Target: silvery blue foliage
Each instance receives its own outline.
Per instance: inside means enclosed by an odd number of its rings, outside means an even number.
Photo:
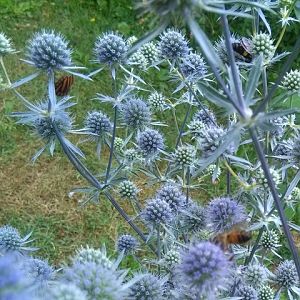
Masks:
[[[21,236],[17,229],[11,226],[7,225],[0,227],[0,254],[10,253],[13,252],[20,253],[24,253],[27,251],[35,250],[35,248],[27,247],[27,244],[31,242],[33,240],[29,240],[31,233],[27,234],[25,237],[21,237]]]
[[[205,106],[205,110],[201,108],[197,110],[197,111],[194,115],[193,119],[196,121],[199,121],[208,126],[213,125],[215,125],[216,121],[216,118],[213,112],[206,107]]]
[[[134,129],[141,129],[149,125],[151,120],[151,113],[149,108],[145,102],[140,99],[130,99],[122,106],[122,110],[124,122],[126,125]]]
[[[119,237],[117,241],[117,248],[118,252],[126,254],[134,253],[137,249],[139,245],[139,243],[136,238],[129,234],[124,234]]]
[[[156,197],[163,200],[168,203],[170,207],[173,212],[177,212],[181,210],[185,205],[186,198],[179,186],[175,184],[169,183],[166,184],[157,191]]]
[[[244,206],[242,204],[238,203],[233,199],[229,197],[222,197],[220,198],[216,198],[212,200],[209,204],[207,208],[207,222],[215,232],[222,232],[232,228],[235,225],[245,221],[247,217]]]
[[[102,137],[107,133],[111,132],[112,128],[112,124],[110,120],[107,115],[100,111],[91,111],[93,112],[89,112],[85,120],[85,126],[87,130],[93,134],[97,135],[98,137]]]
[[[148,223],[154,226],[156,225],[169,223],[173,217],[173,213],[171,208],[169,204],[164,200],[160,198],[156,197],[158,198],[148,200],[144,209],[142,213],[142,218]]]
[[[11,39],[6,36],[3,32],[0,32],[0,56],[4,56],[8,54],[14,53],[16,51],[13,48],[11,41]]]
[[[198,80],[204,77],[207,73],[207,68],[205,63],[201,55],[194,53],[190,53],[190,54],[184,57],[182,62],[180,66],[180,68],[184,76],[190,79],[193,79]]]
[[[280,287],[283,287],[288,289],[294,286],[299,286],[299,279],[294,262],[289,260],[287,260],[280,263],[275,272],[275,280]]]
[[[107,268],[94,262],[75,262],[72,266],[65,269],[64,271],[63,278],[65,282],[73,284],[86,293],[88,300],[101,300],[105,299],[116,300],[121,300],[126,299],[129,293],[129,289],[130,285],[128,283],[124,283],[124,279],[125,273],[114,269]]]
[[[151,129],[147,129],[143,131],[138,133],[137,138],[137,143],[139,148],[142,152],[145,157],[147,158],[151,158],[155,157],[159,154],[160,150],[164,150],[164,140],[162,135],[157,130]]]
[[[240,285],[237,289],[235,295],[235,296],[240,297],[244,300],[258,300],[258,294],[256,290],[256,289],[249,285]]]
[[[76,286],[71,284],[67,284],[59,282],[51,287],[48,291],[49,291],[48,298],[49,296],[49,300],[86,300],[87,298],[85,293]]]
[[[30,41],[27,47],[27,56],[29,60],[29,63],[33,64],[36,67],[43,70],[48,71],[56,69],[62,69],[63,67],[67,67],[72,64],[71,55],[71,51],[69,48],[68,43],[61,34],[57,33],[53,31],[45,30],[36,33]]]
[[[168,59],[172,60],[185,57],[189,52],[189,48],[188,43],[183,34],[179,31],[175,29],[168,29],[167,31],[163,32],[163,33],[160,37],[160,41],[158,45],[159,53],[162,58]]]
[[[197,291],[198,295],[209,296],[215,295],[216,290],[225,284],[226,278],[229,274],[230,263],[225,256],[224,252],[216,245],[215,245],[210,242],[201,242],[194,245],[192,245],[188,248],[187,252],[183,252],[181,258],[181,263],[178,265],[177,270],[180,279],[179,279],[183,286],[186,285],[193,290],[194,289]]]
[[[94,53],[97,61],[101,63],[112,65],[117,63],[120,64],[124,61],[128,48],[126,42],[122,36],[117,33],[113,32],[108,32],[110,33],[105,33],[99,36],[95,42]]]
[[[20,262],[17,260],[16,256],[11,254],[0,256],[0,299],[7,300],[28,300],[32,299],[32,294],[30,293],[30,289],[27,281],[26,274],[22,270],[20,266]]]
[[[130,291],[130,299],[139,300],[149,300],[162,299],[163,297],[163,286],[166,281],[166,278],[160,278],[150,273],[146,273],[146,274],[137,275],[137,276],[141,276],[141,279],[139,280],[131,286]]]

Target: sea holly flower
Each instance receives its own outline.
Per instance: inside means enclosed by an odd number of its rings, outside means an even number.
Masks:
[[[273,300],[274,298],[274,294],[273,290],[270,286],[266,285],[264,285],[259,289],[258,294],[258,300]]]
[[[295,69],[297,70],[292,70],[285,75],[282,82],[283,87],[287,90],[292,93],[296,93],[300,91],[300,70]]]
[[[183,74],[188,80],[195,81],[200,79],[204,77],[207,73],[207,68],[205,63],[201,55],[194,53],[190,53],[190,54],[184,57],[181,64],[180,65],[180,69]]]
[[[251,286],[241,284],[237,289],[234,296],[241,297],[240,299],[251,300],[258,300],[258,294],[256,290],[256,289]]]
[[[229,274],[230,264],[222,250],[216,245],[209,242],[201,242],[189,247],[187,251],[182,253],[181,258],[181,263],[177,267],[177,272],[180,282],[193,290],[194,288],[198,293],[198,295],[205,296],[203,295],[210,296],[215,295],[216,290],[225,284],[226,278]]]
[[[0,32],[0,57],[2,57],[6,55],[11,54],[15,52],[15,48],[14,50],[12,44],[10,37],[9,39],[3,32]]]
[[[118,191],[121,197],[124,198],[131,199],[135,199],[139,190],[138,189],[134,183],[128,180],[125,180],[120,183],[118,187]]]
[[[157,111],[163,111],[167,107],[166,103],[166,99],[165,98],[161,93],[155,92],[154,93],[150,93],[152,94],[147,99],[150,106],[152,110]]]
[[[159,52],[157,46],[154,42],[148,42],[141,46],[140,50],[144,57],[146,58],[148,66],[149,65],[151,65],[158,61],[159,57]]]
[[[268,62],[271,60],[274,55],[275,51],[275,47],[273,44],[273,40],[272,40],[270,35],[265,33],[261,33],[254,35],[252,39],[253,47],[252,46],[253,52],[254,54],[258,55],[262,55],[265,61]]]
[[[173,268],[180,263],[180,257],[181,259],[180,251],[178,249],[174,248],[172,248],[164,255],[162,261],[163,265],[165,265],[169,268]]]
[[[248,265],[243,272],[243,277],[244,275],[245,282],[255,288],[259,287],[265,283],[267,279],[267,272],[264,266],[263,266],[259,264],[251,264],[253,265]]]
[[[127,234],[123,234],[125,235],[122,235],[118,238],[116,247],[118,252],[120,253],[124,253],[126,255],[133,253],[136,251],[139,245],[139,243],[136,238],[131,235]]]
[[[223,232],[230,229],[235,225],[243,222],[247,219],[245,208],[241,204],[237,202],[233,199],[229,197],[223,197],[219,198],[215,198],[208,204],[207,211],[207,221],[210,227],[216,232]]]
[[[51,286],[52,287],[46,291],[50,293],[48,295],[50,300],[87,300],[86,294],[80,289],[76,286],[72,284],[67,284],[59,282],[55,284]]]
[[[127,61],[127,64],[134,68],[138,68],[142,70],[146,70],[148,62],[146,58],[140,50],[138,50],[138,51],[132,54]]]
[[[190,167],[193,165],[195,158],[196,154],[196,150],[193,146],[189,145],[182,145],[184,146],[179,146],[175,151],[173,155],[173,157],[174,163],[182,168]]]
[[[37,249],[33,247],[29,247],[26,245],[33,241],[34,240],[30,240],[31,235],[32,233],[31,232],[24,237],[22,237],[18,231],[18,230],[11,226],[7,225],[0,227],[0,254],[11,253],[25,253],[28,251],[33,251]]]
[[[193,120],[202,122],[204,125],[209,126],[215,126],[216,124],[216,118],[213,112],[206,107],[203,108],[199,108],[195,114],[194,113]]]
[[[280,239],[278,233],[274,230],[272,229],[268,231],[264,231],[264,232],[262,235],[260,243],[263,248],[268,250],[275,251],[279,246],[280,248]]]

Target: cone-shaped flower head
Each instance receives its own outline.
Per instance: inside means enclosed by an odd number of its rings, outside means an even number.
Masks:
[[[0,56],[4,56],[11,53],[14,53],[15,51],[12,46],[11,40],[2,32],[0,32]]]
[[[146,129],[138,134],[137,139],[137,143],[141,151],[143,152],[144,156],[149,158],[154,157],[159,154],[159,151],[164,149],[164,140],[162,135],[156,130],[150,129]]]
[[[300,70],[291,70],[290,72],[285,75],[283,79],[282,84],[288,91],[295,93],[300,91]]]
[[[76,286],[72,284],[67,284],[59,282],[58,283],[52,286],[49,290],[49,300],[87,300],[86,294]]]
[[[139,243],[137,239],[131,235],[127,234],[124,234],[119,237],[117,241],[117,251],[121,253],[123,252],[126,255],[132,253],[134,253],[137,249],[139,245]]]
[[[190,53],[190,54],[184,57],[183,61],[180,66],[182,72],[184,76],[190,79],[195,79],[195,80],[203,78],[207,73],[207,68],[205,63],[201,55],[193,53]]]
[[[104,135],[105,133],[109,133],[112,129],[112,124],[108,116],[100,111],[92,111],[94,112],[89,112],[86,118],[85,122],[85,126],[89,131],[90,132],[99,136],[100,137]]]
[[[119,193],[122,198],[132,199],[136,199],[135,198],[138,192],[138,189],[134,183],[128,180],[127,180],[120,182],[118,189],[119,189]]]
[[[287,288],[291,288],[291,287],[299,284],[299,278],[297,272],[296,267],[293,261],[289,260],[288,260],[281,262],[277,269],[275,273],[276,278],[275,280],[278,284],[279,286]]]

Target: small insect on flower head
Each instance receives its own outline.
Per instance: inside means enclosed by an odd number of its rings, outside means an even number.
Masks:
[[[45,30],[36,33],[33,37],[29,42],[27,48],[27,56],[30,62],[36,67],[43,70],[48,71],[52,71],[56,69],[62,69],[63,67],[67,67],[72,64],[71,55],[72,52],[69,47],[67,42],[61,34],[53,31]]]

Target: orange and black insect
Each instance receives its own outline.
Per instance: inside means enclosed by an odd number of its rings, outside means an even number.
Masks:
[[[249,42],[247,39],[243,38],[240,41],[232,43],[232,45],[234,52],[236,52],[245,62],[249,63],[251,62],[253,58],[252,56],[250,47]]]
[[[249,231],[247,231],[238,227],[234,227],[232,230],[216,235],[213,239],[214,243],[219,245],[224,251],[228,250],[229,246],[233,244],[244,244],[251,240],[253,234]]]
[[[56,95],[62,97],[68,95],[70,91],[70,89],[74,82],[74,78],[73,75],[69,75],[71,76],[63,76],[58,79],[55,83],[55,91]]]

